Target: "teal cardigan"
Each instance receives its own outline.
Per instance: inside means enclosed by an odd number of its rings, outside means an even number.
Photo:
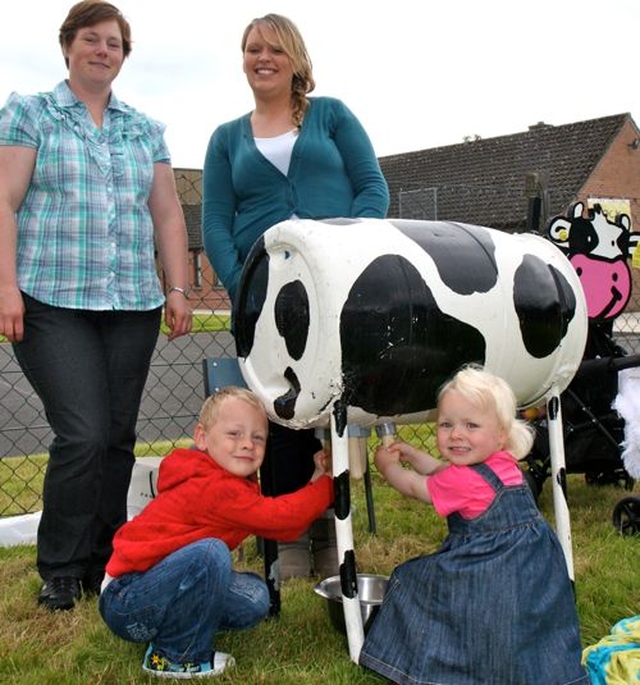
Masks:
[[[255,144],[248,114],[218,127],[213,133],[208,146],[203,171],[203,202],[202,223],[205,252],[217,275],[233,300],[235,295],[243,264],[254,242],[271,226],[292,216],[315,219],[335,217],[385,217],[389,203],[388,188],[367,133],[352,112],[338,99],[326,97],[309,98],[310,104],[293,148],[288,175],[284,175],[260,153]]]

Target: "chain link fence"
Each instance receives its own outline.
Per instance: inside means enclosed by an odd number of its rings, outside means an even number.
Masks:
[[[188,225],[191,251],[192,305],[197,315],[192,333],[171,342],[161,335],[153,357],[139,417],[137,455],[166,455],[175,445],[188,443],[204,397],[202,362],[206,357],[235,356],[234,341],[228,329],[228,299],[203,253],[200,235],[200,172],[195,170],[177,170],[176,178]],[[40,402],[18,367],[10,343],[0,342],[0,481],[0,517],[40,511],[41,492],[48,447],[52,437]],[[640,353],[640,319],[636,314],[640,309],[640,290],[637,283],[638,272],[635,268],[633,295],[626,312],[615,321],[614,332],[615,340],[630,353]],[[406,195],[403,199],[403,216],[410,218],[432,219],[446,216],[446,194],[428,189]],[[460,216],[452,219],[491,226],[490,208],[496,206],[496,197],[504,197],[505,189],[486,189],[487,214],[475,222]],[[424,442],[430,437],[428,427],[408,426],[402,429],[402,438]],[[516,229],[526,230],[526,220]]]

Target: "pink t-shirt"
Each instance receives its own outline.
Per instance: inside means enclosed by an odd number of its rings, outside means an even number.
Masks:
[[[477,517],[489,507],[495,496],[495,491],[483,477],[468,466],[449,465],[441,471],[427,478],[427,488],[435,509],[438,514],[445,517],[457,511],[463,518],[470,519]],[[515,458],[509,452],[501,451],[493,454],[484,462],[491,468],[505,485],[520,485],[523,481],[523,473]]]

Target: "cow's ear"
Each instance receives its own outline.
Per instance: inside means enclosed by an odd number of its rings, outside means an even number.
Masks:
[[[608,221],[607,217],[600,204],[596,202],[592,207],[588,209],[588,219],[593,223],[597,215],[601,216],[607,221]],[[574,218],[578,218],[578,215],[574,215]]]
[[[626,213],[617,214],[614,223],[628,231],[630,231],[631,225],[630,217]]]
[[[561,247],[568,247],[569,243],[569,237],[571,226],[571,221],[570,221],[564,217],[556,217],[551,222],[547,230],[548,237],[557,245]]]
[[[581,218],[583,214],[584,208],[584,202],[577,202],[573,205],[572,205],[570,210],[569,215],[572,219]]]

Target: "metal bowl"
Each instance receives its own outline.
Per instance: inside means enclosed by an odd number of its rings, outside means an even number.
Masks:
[[[361,613],[365,632],[367,631],[381,604],[388,582],[388,576],[372,574],[357,574],[358,597],[360,601]],[[341,633],[346,634],[346,628],[343,609],[340,576],[333,576],[320,581],[313,590],[320,596],[327,600],[328,613],[333,627]]]

